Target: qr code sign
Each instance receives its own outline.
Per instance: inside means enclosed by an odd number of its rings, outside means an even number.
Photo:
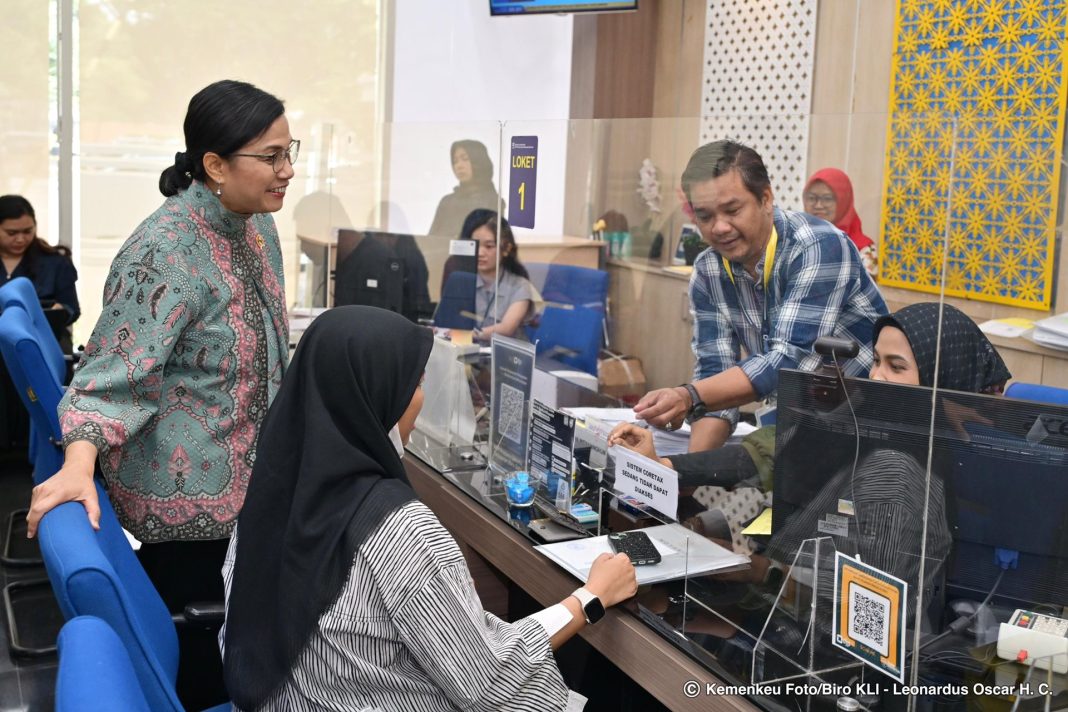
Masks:
[[[497,421],[499,433],[518,445],[521,440],[524,411],[524,397],[522,391],[503,382],[500,387],[500,411]]]
[[[848,634],[852,639],[877,651],[884,657],[889,655],[890,609],[891,603],[889,599],[854,583],[850,583],[848,589]]]

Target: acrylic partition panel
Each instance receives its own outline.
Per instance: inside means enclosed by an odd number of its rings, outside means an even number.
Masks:
[[[946,396],[946,381],[933,382],[934,362],[955,364],[963,348],[917,347],[929,373],[902,386],[870,379],[872,336],[859,333],[860,357],[825,361],[810,355],[780,381],[780,422],[773,437],[740,428],[724,452],[766,447],[776,453],[757,475],[722,488],[710,471],[685,482],[673,520],[751,560],[750,568],[654,584],[638,598],[636,612],[708,666],[711,674],[750,693],[760,706],[821,708],[849,695],[869,709],[942,700],[962,680],[973,703],[1016,700],[994,684],[1026,676],[1028,665],[997,656],[997,630],[1019,608],[1043,615],[1062,604],[1056,588],[1063,580],[1063,512],[1041,513],[1026,509],[1027,498],[1057,502],[1059,443],[1028,434],[1058,412],[1031,405],[1000,405],[989,396]],[[807,141],[778,149],[792,123],[770,117],[493,123],[442,127],[395,125],[386,128],[394,158],[373,228],[396,234],[402,213],[427,264],[429,302],[445,302],[442,274],[455,248],[452,236],[426,236],[442,194],[452,195],[457,182],[440,153],[457,138],[480,140],[494,167],[493,187],[513,238],[493,241],[494,295],[519,294],[504,261],[516,255],[534,292],[520,324],[537,352],[535,374],[574,371],[567,401],[548,402],[560,388],[535,393],[550,407],[588,405],[581,396],[635,401],[651,389],[676,385],[694,378],[687,247],[700,249],[714,235],[688,216],[680,195],[682,171],[697,146],[726,136],[748,142],[766,158],[775,206],[835,221],[849,232],[840,245],[856,268],[871,272],[890,311],[925,302],[959,307],[976,323],[993,317],[1049,315],[980,298],[1003,286],[1030,294],[1046,253],[1059,240],[1056,207],[1064,191],[1057,183],[1022,195],[1051,155],[1041,146],[1008,145],[979,160],[991,138],[967,121],[941,115],[911,115],[903,138],[894,133],[904,120],[883,115],[806,115]],[[504,482],[459,466],[447,474],[503,517],[509,518]],[[1042,527],[1031,539],[1006,532],[984,516],[993,498]],[[480,414],[492,386],[472,355],[461,359],[470,397],[464,407]],[[654,442],[658,456],[685,458],[686,438],[659,431]],[[602,510],[601,532],[632,527],[611,507]],[[1017,491],[1001,487],[995,475],[1008,469],[1032,484]],[[604,475],[580,466],[579,487],[604,486]],[[923,328],[955,334],[938,308]],[[528,535],[532,511],[516,510],[510,521]],[[614,423],[634,417],[626,408],[592,415]],[[597,353],[594,371],[574,364],[575,357]],[[488,434],[488,413],[476,427],[475,445]],[[508,311],[487,303],[493,322],[500,323]],[[1030,680],[1062,675],[1037,668]],[[444,136],[436,153],[427,144],[432,136]],[[998,245],[1018,245],[1011,255]]]
[[[307,13],[296,7],[281,9],[269,27],[257,31],[256,40],[234,43],[233,17],[256,16],[259,5],[243,2],[225,5],[197,0],[178,6],[163,2],[140,2],[123,12],[106,3],[81,3],[76,12],[77,55],[75,209],[81,224],[73,237],[84,315],[76,326],[76,344],[84,341],[95,322],[108,266],[120,246],[163,201],[157,186],[160,173],[173,163],[175,152],[184,150],[183,121],[191,96],[221,76],[216,56],[184,51],[182,63],[173,61],[174,53],[159,48],[177,48],[174,37],[200,37],[200,41],[230,48],[224,74],[246,80],[284,100],[290,133],[302,143],[282,208],[273,215],[281,241],[288,305],[322,303],[323,275],[302,273],[302,237],[321,243],[345,213],[359,223],[374,205],[376,177],[381,171],[382,140],[373,120],[377,113],[378,7],[354,0],[315,9],[315,21],[325,27],[345,27],[344,40],[323,43],[321,33],[309,29]],[[341,168],[349,174],[343,186],[334,182],[332,172]],[[282,69],[277,63],[281,47],[290,59]],[[315,249],[307,260],[322,260]]]

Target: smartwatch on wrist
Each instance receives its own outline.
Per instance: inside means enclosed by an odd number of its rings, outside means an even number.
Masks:
[[[599,598],[582,586],[574,591],[571,595],[579,601],[582,608],[586,622],[591,625],[596,623],[604,617],[605,613],[605,609]]]
[[[691,406],[686,415],[686,422],[691,423],[698,419],[702,418],[707,412],[707,408],[696,388],[692,383],[685,383],[681,385],[688,393],[691,399]]]

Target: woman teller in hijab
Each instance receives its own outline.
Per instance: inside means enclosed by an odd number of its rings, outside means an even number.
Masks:
[[[861,220],[854,207],[853,187],[849,178],[843,171],[832,168],[825,168],[816,172],[808,179],[802,196],[805,212],[830,222],[845,233],[858,249],[865,268],[871,276],[875,277],[878,271],[876,245],[863,231]]]
[[[429,231],[430,235],[444,236],[455,238],[459,235],[465,219],[472,211],[479,208],[504,212],[504,205],[493,184],[493,165],[485,145],[476,140],[461,140],[453,143],[449,149],[454,174],[458,182],[452,193],[444,196],[439,202]]]
[[[551,652],[586,624],[580,591],[590,591],[607,607],[629,597],[637,590],[634,571],[626,555],[604,555],[594,563],[587,585],[560,604],[511,624],[483,611],[460,550],[432,512],[416,500],[401,463],[402,449],[422,405],[421,378],[432,347],[432,333],[393,313],[369,307],[338,307],[320,316],[305,333],[262,430],[254,473],[223,570],[228,594],[224,654],[227,687],[236,706],[247,711],[265,709],[544,710],[581,709],[584,699],[566,688]]]

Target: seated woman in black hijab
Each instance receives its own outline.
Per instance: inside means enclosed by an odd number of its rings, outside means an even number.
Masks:
[[[589,591],[608,607],[636,592],[635,573],[626,555],[603,555],[594,565],[586,586],[560,604],[511,624],[483,611],[460,550],[432,512],[416,500],[400,459],[423,400],[421,381],[432,343],[432,333],[388,311],[367,307],[338,307],[317,318],[302,339],[262,429],[247,498],[224,565],[228,611],[223,635],[226,684],[236,706],[242,709],[535,710],[580,710],[585,699],[567,689],[551,652],[586,624],[580,600]]]

